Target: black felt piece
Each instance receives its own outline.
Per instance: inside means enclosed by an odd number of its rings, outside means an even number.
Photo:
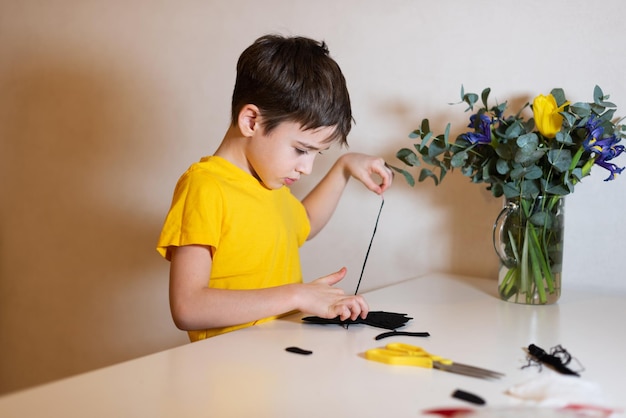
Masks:
[[[454,398],[460,399],[477,405],[483,405],[486,403],[484,399],[478,396],[468,392],[461,390],[455,390],[452,395],[453,399]]]
[[[360,317],[355,320],[342,320],[338,317],[330,319],[321,318],[316,316],[305,317],[301,320],[311,323],[320,324],[335,324],[342,325],[363,324],[383,329],[394,330],[403,326],[410,320],[413,318],[407,316],[406,314],[380,311],[370,311],[365,319],[360,318]]]
[[[312,351],[303,349],[298,347],[292,346],[291,347],[287,347],[285,350],[289,352],[290,352],[303,355],[309,355],[313,353]]]
[[[401,336],[428,337],[431,335],[427,332],[409,332],[399,331],[393,330],[393,331],[381,333],[375,337],[375,340],[380,340],[384,338],[390,337]]]
[[[549,366],[559,373],[568,375],[579,376],[579,374],[565,366],[559,357],[549,354],[541,348],[531,343],[528,347],[528,351],[530,355],[534,357],[536,360]]]

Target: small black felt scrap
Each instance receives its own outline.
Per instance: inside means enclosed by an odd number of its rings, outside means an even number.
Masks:
[[[363,324],[390,330],[394,330],[403,326],[410,320],[413,318],[407,316],[406,314],[380,311],[370,311],[365,319],[360,318],[360,317],[355,320],[342,320],[338,317],[330,319],[327,319],[316,316],[311,316],[302,318],[303,321],[316,324],[335,324],[342,325]]]
[[[392,330],[394,331],[385,332],[380,334],[375,337],[375,340],[380,340],[384,338],[400,336],[426,337],[430,337],[430,333],[426,332],[412,332],[400,331]]]
[[[459,399],[478,405],[483,405],[486,403],[484,399],[474,394],[458,389],[453,392],[452,397],[455,398]]]
[[[289,352],[296,353],[296,354],[309,355],[313,353],[311,350],[306,350],[298,347],[292,346],[291,347],[287,347],[285,350]]]

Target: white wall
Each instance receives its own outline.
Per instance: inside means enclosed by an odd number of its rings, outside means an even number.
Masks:
[[[173,327],[167,306],[167,265],[153,249],[178,176],[192,162],[214,150],[227,125],[236,58],[257,37],[270,31],[325,39],[348,79],[357,124],[350,138],[351,150],[383,155],[393,163],[396,150],[409,143],[407,135],[425,116],[440,130],[451,120],[455,135],[465,129],[464,106],[448,106],[458,99],[461,84],[475,93],[489,86],[495,99],[522,102],[559,85],[572,100],[590,100],[594,85],[598,83],[626,115],[625,57],[622,50],[626,30],[622,19],[626,6],[621,0],[589,1],[402,0],[192,1],[1,0],[0,5],[0,301],[0,393],[18,389],[186,343],[186,335]],[[367,290],[433,271],[440,271],[496,278],[497,261],[491,246],[491,226],[502,203],[457,172],[436,189],[429,181],[411,189],[399,178],[388,194],[361,288]],[[620,218],[625,201],[623,178],[607,184],[600,168],[567,200],[567,233],[564,292],[571,283],[625,288],[622,266],[625,228]],[[350,273],[342,285],[348,291],[354,290],[379,206],[379,199],[353,182],[328,227],[302,250],[305,278],[312,279],[347,265]],[[293,190],[301,197],[342,150],[334,150],[319,158],[317,172]]]

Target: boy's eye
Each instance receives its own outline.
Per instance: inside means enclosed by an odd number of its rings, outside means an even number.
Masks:
[[[301,155],[305,155],[309,154],[309,150],[307,149],[298,148],[294,148],[297,154]],[[317,154],[323,154],[323,152],[322,151],[318,151]]]

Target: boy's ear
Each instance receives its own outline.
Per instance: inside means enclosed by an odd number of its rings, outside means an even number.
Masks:
[[[260,112],[257,106],[250,104],[245,104],[239,113],[238,120],[238,125],[241,132],[244,137],[249,137],[253,135],[256,130],[260,129]]]

